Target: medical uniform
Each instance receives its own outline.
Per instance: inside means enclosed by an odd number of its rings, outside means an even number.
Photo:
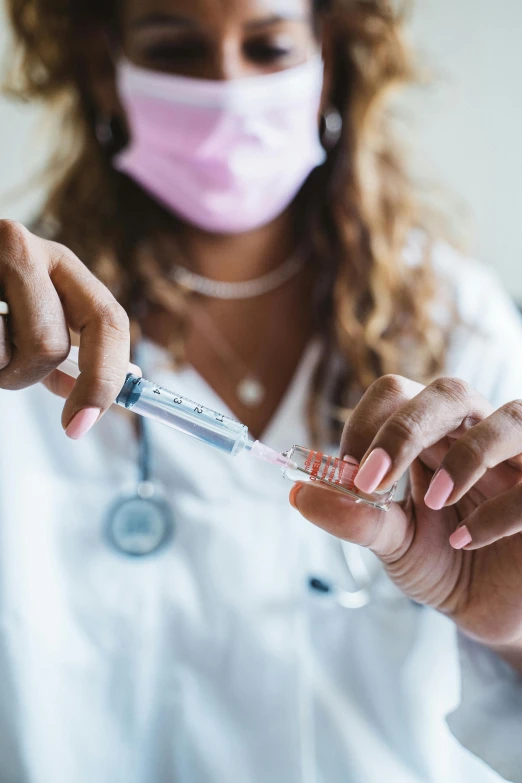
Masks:
[[[131,414],[114,407],[82,442],[68,441],[59,425],[62,401],[39,385],[23,392],[0,392],[0,783],[400,783],[481,783],[503,779],[522,782],[522,682],[512,669],[480,646],[461,638],[450,620],[407,599],[392,585],[371,553],[363,553],[374,574],[374,600],[364,608],[351,611],[308,589],[310,574],[351,587],[342,543],[305,521],[288,503],[289,484],[276,468],[242,454],[232,459],[158,424],[151,424],[154,476],[163,486],[175,520],[175,535],[165,548],[154,556],[130,559],[110,546],[103,532],[108,509],[119,495],[136,487],[137,449]],[[442,246],[434,252],[435,265],[455,289],[464,325],[455,331],[447,373],[465,379],[496,405],[522,396],[522,327],[514,307],[489,272]],[[262,440],[277,449],[310,442],[305,423],[305,401],[319,346],[311,345]],[[191,367],[172,372],[165,351],[146,343],[143,373],[158,383],[226,413],[226,406]]]

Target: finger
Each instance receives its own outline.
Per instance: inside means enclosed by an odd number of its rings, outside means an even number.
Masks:
[[[510,463],[506,462],[485,473],[473,488],[463,495],[458,502],[460,507],[468,507],[468,497],[471,502],[471,511],[477,504],[510,488],[520,479],[520,470],[513,467]],[[435,476],[451,446],[457,438],[451,435],[442,439],[422,453],[419,458],[431,471],[431,479]],[[425,496],[421,501],[426,504]],[[431,509],[437,511],[441,509]],[[447,503],[443,505],[451,505]]]
[[[395,375],[386,375],[374,382],[367,390],[358,404],[352,412],[345,425],[341,441],[341,457],[349,456],[361,462],[376,434],[384,424],[401,406],[414,397],[425,388],[420,384]]]
[[[107,410],[117,397],[124,383],[128,368],[130,348],[129,320],[125,312],[105,286],[94,277],[74,254],[62,246],[52,244],[53,259],[51,278],[60,295],[66,318],[72,329],[80,335],[79,360],[80,374],[64,407],[61,423],[71,437],[78,437]],[[79,434],[76,426],[80,421]]]
[[[67,355],[70,343],[68,330],[59,297],[49,278],[47,260],[42,243],[20,225],[6,221],[0,221],[0,265],[3,294],[10,305],[8,324],[8,337],[10,345],[10,358],[0,371],[0,387],[8,389],[18,389],[27,387],[45,378]]]
[[[359,504],[347,496],[327,488],[305,483],[298,483],[291,489],[290,502],[307,520],[338,538],[369,548],[379,556],[385,558],[399,552],[404,545],[408,526],[406,516],[400,507],[395,503],[387,513],[363,504]]]
[[[58,370],[54,370],[42,383],[54,394],[67,400],[73,389],[75,384],[75,379]]]
[[[361,467],[355,479],[355,486],[367,494],[391,485],[398,480],[420,454],[449,434],[464,431],[489,415],[494,410],[489,402],[461,380],[452,378],[440,378],[421,391],[412,399],[402,405],[386,421],[377,433],[361,463]]]
[[[452,444],[442,461],[439,471],[435,474],[426,497],[426,504],[431,508],[439,508],[457,502],[483,477],[486,472],[507,461],[519,457],[522,451],[522,401],[516,400],[503,406],[479,423],[472,427]],[[520,471],[511,465],[504,465],[502,471],[496,471],[490,482],[498,485],[497,492],[501,492],[516,483],[520,477]]]
[[[485,501],[465,519],[463,524],[450,536],[450,543],[456,549],[476,550],[492,544],[502,539],[522,532],[522,484],[518,484],[499,496]]]

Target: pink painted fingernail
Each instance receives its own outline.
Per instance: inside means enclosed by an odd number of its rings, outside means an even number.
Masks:
[[[358,472],[354,480],[355,486],[361,491],[367,493],[373,492],[379,485],[391,467],[391,458],[382,448],[378,448],[372,451]]]
[[[359,461],[352,457],[348,455],[346,455],[341,459],[343,459],[343,463],[344,462],[357,466],[359,465]]]
[[[97,408],[84,408],[75,415],[70,422],[65,431],[67,436],[72,439],[79,439],[85,435],[97,421],[101,411]]]
[[[433,510],[439,510],[443,508],[454,488],[454,483],[450,476],[444,469],[440,469],[433,478],[425,495],[424,501],[427,507]]]
[[[459,550],[463,548],[472,542],[472,537],[467,526],[464,525],[456,529],[455,532],[450,536],[449,541],[451,545],[454,549]]]

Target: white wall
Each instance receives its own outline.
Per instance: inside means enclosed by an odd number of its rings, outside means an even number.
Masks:
[[[522,45],[522,1],[518,0],[418,0],[413,22],[414,40],[421,51],[423,61],[431,65],[437,76],[434,86],[416,93],[413,102],[419,139],[417,159],[423,161],[421,166],[463,199],[473,217],[474,239],[470,249],[482,259],[494,265],[517,300],[522,304]]]
[[[0,216],[23,220],[33,215],[42,196],[42,188],[26,187],[27,179],[41,170],[45,163],[47,142],[41,111],[36,106],[26,105],[0,97]],[[7,23],[3,14],[4,2],[0,0],[0,63],[2,67],[0,73],[0,84],[3,78],[7,56]]]
[[[407,105],[419,134],[415,168],[427,175],[428,180],[446,185],[449,192],[459,197],[467,212],[473,218],[474,234],[471,250],[484,260],[496,266],[513,295],[522,303],[522,49],[519,41],[522,30],[522,0],[418,0],[412,23],[414,40],[436,77],[434,85],[408,96]],[[24,182],[29,173],[35,171],[45,158],[45,138],[36,108],[16,106],[0,98],[0,215],[22,219],[30,215],[40,195],[34,189],[20,201],[14,201],[8,191]],[[0,17],[0,57],[5,49],[5,21]],[[455,203],[451,198],[448,202],[454,211]]]

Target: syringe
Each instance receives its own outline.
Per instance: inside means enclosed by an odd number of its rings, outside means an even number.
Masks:
[[[386,491],[367,495],[359,491],[353,483],[359,466],[355,462],[342,460],[308,448],[295,445],[286,452],[280,453],[261,443],[250,438],[247,427],[234,419],[144,379],[136,366],[130,364],[125,382],[115,401],[120,406],[173,428],[190,436],[231,456],[235,456],[244,451],[252,456],[280,467],[284,477],[294,481],[314,481],[354,497],[357,502],[361,502],[383,510],[389,509],[397,485]],[[78,348],[73,347],[67,359],[57,369],[75,378],[79,376],[78,359]]]

